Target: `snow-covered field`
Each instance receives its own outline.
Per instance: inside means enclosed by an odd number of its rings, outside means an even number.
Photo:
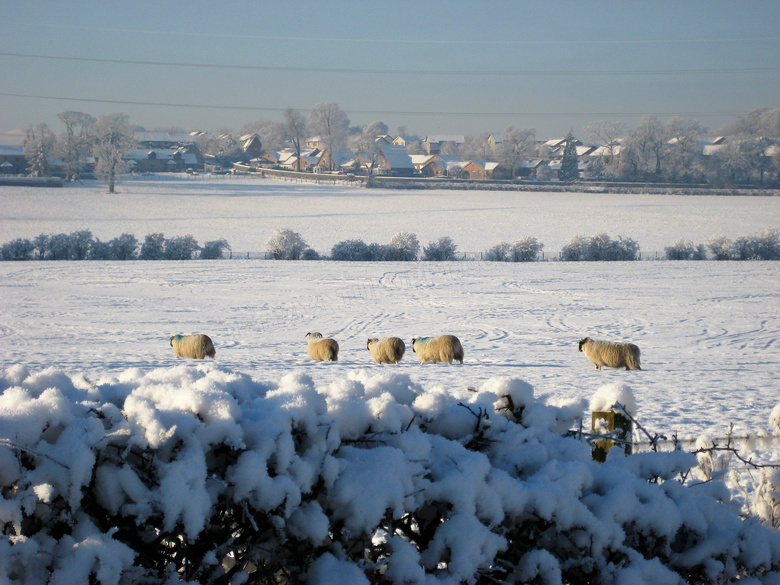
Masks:
[[[317,379],[332,380],[355,368],[374,368],[364,344],[369,336],[397,335],[408,341],[415,335],[453,333],[461,337],[467,356],[464,368],[416,365],[411,349],[399,368],[420,381],[464,389],[497,374],[523,377],[540,393],[563,397],[588,397],[604,380],[626,380],[636,389],[641,419],[658,432],[723,434],[731,421],[745,429],[765,429],[770,409],[780,401],[780,314],[778,265],[770,262],[685,262],[500,264],[484,262],[432,263],[377,263],[234,261],[0,264],[2,363],[53,366],[89,374],[131,367],[165,367],[175,364],[167,340],[174,333],[206,332],[215,339],[219,363],[270,380],[296,368],[310,370]],[[322,186],[247,178],[183,177],[171,180],[138,179],[121,183],[113,196],[100,184],[60,189],[3,188],[0,241],[90,228],[97,238],[110,239],[126,231],[139,237],[158,231],[170,236],[191,234],[200,242],[225,237],[235,250],[261,251],[276,227],[291,227],[323,254],[336,242],[354,238],[385,243],[399,230],[416,233],[421,243],[449,234],[462,250],[484,250],[496,243],[531,234],[555,250],[573,236],[604,232],[636,238],[643,250],[661,250],[682,236],[698,243],[719,234],[733,238],[779,225],[780,205],[774,197],[681,196],[437,191],[415,192]],[[632,341],[642,348],[644,372],[596,371],[576,348],[578,339],[585,337]],[[306,356],[304,335],[313,329],[336,337],[343,348],[339,365],[314,364]]]
[[[619,380],[628,383],[636,393],[641,421],[657,432],[724,436],[731,421],[744,431],[767,429],[769,413],[780,400],[780,315],[778,265],[768,262],[501,263],[473,262],[439,263],[355,263],[237,260],[173,262],[33,262],[0,264],[2,364],[22,363],[35,370],[53,366],[92,377],[129,368],[149,369],[176,365],[168,339],[175,333],[205,332],[214,340],[219,364],[269,382],[293,370],[303,370],[324,385],[355,369],[391,369],[373,364],[365,345],[368,337],[398,336],[409,342],[413,336],[453,333],[462,340],[466,357],[464,366],[420,365],[411,349],[394,371],[404,372],[423,385],[441,385],[453,391],[477,386],[497,374],[519,377],[534,385],[537,393],[564,398],[589,398],[601,384]],[[633,341],[641,348],[643,371],[596,370],[578,349],[578,340],[586,335],[598,339]],[[322,364],[309,360],[304,335],[313,330],[337,338],[341,348],[338,364]]]
[[[58,189],[0,187],[0,244],[18,238],[33,238],[41,233],[69,233],[88,228],[99,240],[110,240],[125,232],[134,234],[141,242],[146,234],[160,231],[169,237],[191,234],[200,243],[225,238],[236,252],[265,252],[264,244],[277,228],[286,227],[298,232],[320,254],[329,254],[333,245],[349,238],[384,244],[399,231],[415,233],[422,245],[443,236],[451,237],[461,252],[476,254],[504,241],[513,242],[524,236],[535,236],[549,255],[555,255],[571,238],[605,232],[613,238],[621,235],[636,239],[647,258],[683,237],[698,244],[721,234],[732,239],[780,225],[780,202],[774,197],[619,195],[592,193],[553,193],[439,190],[413,191],[322,186],[245,177],[174,177],[167,179],[137,177],[119,184],[115,195],[106,194],[105,185],[95,182]]]
[[[393,583],[472,583],[479,571],[506,568],[521,582],[561,583],[561,573],[581,566],[551,541],[499,563],[503,551],[528,537],[523,530],[541,518],[576,545],[583,564],[611,583],[679,583],[688,566],[724,584],[744,570],[761,577],[780,561],[780,537],[739,519],[733,509],[714,502],[728,495],[716,482],[685,490],[673,482],[647,483],[652,478],[672,479],[691,465],[691,456],[680,452],[652,461],[641,456],[595,465],[585,446],[560,434],[593,397],[607,385],[636,399],[636,417],[649,431],[688,438],[725,436],[732,422],[738,435],[776,435],[780,392],[780,268],[773,262],[488,263],[483,261],[390,263],[295,262],[235,259],[212,262],[0,262],[0,480],[19,487],[1,500],[0,579],[15,583],[87,583],[91,572],[103,583],[131,582],[142,577],[133,548],[137,523],[193,539],[201,537],[214,506],[232,502],[251,507],[254,522],[270,516],[279,530],[319,549],[306,583],[364,585],[379,567]],[[192,235],[200,242],[225,237],[235,250],[259,251],[276,227],[294,228],[320,253],[345,238],[386,243],[398,230],[416,233],[422,244],[447,234],[465,251],[477,251],[530,234],[555,250],[575,235],[627,235],[645,250],[662,249],[682,236],[698,243],[720,234],[733,238],[779,224],[776,198],[457,192],[370,191],[242,179],[197,179],[127,182],[111,197],[98,185],[60,189],[0,188],[0,241],[87,229],[104,241],[123,233]],[[636,343],[642,350],[642,371],[595,370],[577,344],[585,336]],[[466,350],[464,365],[419,364],[408,342],[417,335],[457,334]],[[406,514],[421,518],[441,505],[442,523],[420,551],[386,527]],[[209,333],[217,348],[216,362],[184,362],[173,357],[171,334]],[[407,340],[407,354],[398,366],[373,364],[365,339],[391,335]],[[304,335],[313,330],[337,338],[341,349],[336,364],[311,361]],[[365,562],[348,534],[371,537],[373,551],[388,551],[375,565]],[[216,571],[231,549],[215,547],[194,561],[198,570]],[[95,499],[114,524],[97,526],[80,511],[87,496]],[[211,452],[224,443],[238,457],[215,479]],[[155,450],[151,482],[129,459],[135,449]],[[496,404],[512,395],[523,425],[513,424]],[[345,521],[343,541],[328,544],[334,523]],[[776,439],[761,444],[759,457],[776,458]],[[644,544],[657,538],[666,548],[645,558]],[[359,441],[368,431],[381,437],[374,450]],[[743,505],[760,501],[754,494],[745,494]]]

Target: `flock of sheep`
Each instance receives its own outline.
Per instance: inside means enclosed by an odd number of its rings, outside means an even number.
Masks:
[[[593,340],[586,336],[579,341],[579,349],[599,370],[603,367],[633,369],[640,370],[640,350],[636,345],[629,343],[618,343]],[[460,340],[455,335],[443,335],[435,337],[419,337],[411,339],[412,348],[423,365],[427,362],[452,364],[454,360],[463,365],[464,353]],[[216,353],[212,340],[205,334],[175,335],[170,338],[170,343],[177,358],[181,357],[195,359],[214,358]],[[398,364],[404,356],[406,346],[403,340],[397,337],[387,337],[382,339],[374,338],[367,340],[367,348],[376,364]],[[339,343],[331,338],[324,338],[320,332],[308,332],[305,337],[308,341],[308,353],[311,358],[318,361],[338,361]]]

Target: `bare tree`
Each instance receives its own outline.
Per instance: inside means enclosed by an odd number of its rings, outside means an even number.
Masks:
[[[128,121],[130,117],[120,112],[100,116],[96,122],[92,151],[94,156],[98,159],[96,170],[98,176],[106,180],[109,193],[115,193],[115,185],[120,174],[127,169],[127,163],[122,158],[127,152],[136,146],[134,132]]]
[[[349,119],[336,103],[329,102],[316,105],[312,110],[309,120],[309,128],[312,133],[319,136],[325,145],[328,158],[329,170],[333,170],[333,165],[332,154],[336,149],[344,146],[349,127]]]
[[[58,114],[59,119],[65,126],[65,130],[60,139],[65,165],[65,180],[70,181],[78,180],[81,163],[89,152],[91,137],[96,120],[92,115],[75,111],[63,111]]]
[[[607,175],[614,177],[617,173],[616,164],[617,160],[616,156],[620,143],[620,139],[624,137],[625,133],[625,125],[621,122],[616,122],[608,120],[602,120],[588,125],[585,129],[587,139],[592,141],[601,143],[604,147],[605,154],[604,171]]]
[[[307,130],[307,122],[305,116],[297,110],[293,108],[286,108],[284,112],[284,138],[291,143],[296,153],[296,159],[297,170],[301,171],[301,145],[305,138]]]

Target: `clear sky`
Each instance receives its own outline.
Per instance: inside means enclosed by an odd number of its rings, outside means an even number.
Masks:
[[[780,107],[780,0],[569,1],[529,2],[515,0],[423,1],[328,0],[291,2],[189,0],[185,2],[3,0],[0,10],[0,133],[46,121],[55,132],[63,131],[56,114],[67,109],[97,115],[114,112],[129,114],[131,123],[152,129],[174,126],[189,130],[240,130],[244,124],[261,119],[281,120],[286,106],[307,112],[318,103],[336,102],[355,126],[381,119],[394,135],[402,125],[410,135],[502,133],[507,126],[536,128],[537,136],[557,137],[572,129],[577,133],[589,122],[609,119],[635,126],[642,115],[653,114],[663,121],[674,115],[695,119],[713,130],[758,107]]]

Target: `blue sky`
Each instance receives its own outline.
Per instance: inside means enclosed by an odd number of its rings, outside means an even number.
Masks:
[[[48,1],[4,0],[0,22],[0,132],[45,122],[59,133],[58,111],[75,110],[95,115],[124,111],[133,123],[152,129],[176,125],[187,130],[238,130],[246,123],[261,119],[281,119],[284,107],[295,107],[306,113],[318,103],[336,102],[356,126],[382,119],[393,134],[403,125],[410,134],[502,132],[508,125],[536,128],[538,136],[557,136],[603,119],[618,120],[635,127],[642,114],[654,114],[664,121],[674,114],[696,119],[713,130],[753,109],[780,105],[780,1],[666,1],[526,2],[509,0],[416,2],[397,1],[241,2]]]

